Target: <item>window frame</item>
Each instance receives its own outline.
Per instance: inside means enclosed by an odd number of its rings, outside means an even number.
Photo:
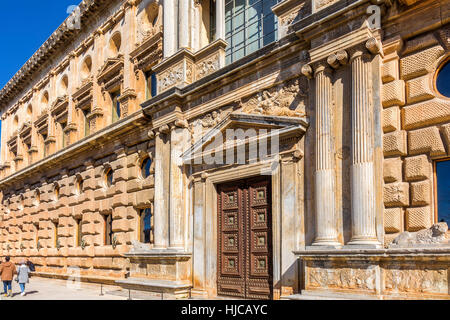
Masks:
[[[438,194],[437,167],[437,163],[440,162],[450,161],[450,157],[445,157],[447,158],[437,159],[433,160],[433,194],[434,200],[433,198],[434,208],[434,223],[439,223],[439,217],[438,198]],[[447,232],[450,232],[450,228],[449,231]]]
[[[148,207],[139,209],[139,226],[138,231],[139,229],[139,242],[152,245],[154,244],[154,215],[153,206]],[[150,227],[149,242],[145,242],[145,223],[146,211],[150,209]]]
[[[438,96],[439,98],[446,99],[450,99],[450,96],[446,96],[442,94],[439,90],[437,86],[437,83],[438,77],[443,68],[448,65],[449,69],[450,67],[450,55],[448,55],[442,59],[439,63],[433,78],[433,86],[434,90]]]

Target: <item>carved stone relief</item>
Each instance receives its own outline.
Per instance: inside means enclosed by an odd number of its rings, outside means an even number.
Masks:
[[[242,113],[278,116],[301,117],[305,116],[305,109],[307,101],[308,86],[305,79],[294,79],[285,84],[281,84],[277,86],[264,90],[249,98],[241,100]]]

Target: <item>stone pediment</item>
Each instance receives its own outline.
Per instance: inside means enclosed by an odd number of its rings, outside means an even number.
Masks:
[[[99,82],[102,86],[106,90],[113,85],[122,80],[123,74],[124,58],[122,54],[120,54],[114,58],[108,58],[100,69],[97,77]]]
[[[76,107],[79,108],[84,109],[84,107],[90,104],[92,100],[93,94],[93,85],[92,78],[87,78],[83,83],[80,88],[78,88],[76,92],[73,94],[72,98],[75,103]]]
[[[58,97],[54,103],[52,105],[51,109],[51,113],[55,118],[58,122],[62,119],[67,117],[68,112],[68,108],[69,102],[68,97],[67,95],[62,97]]]
[[[306,117],[288,117],[261,115],[257,115],[241,113],[231,113],[229,115],[196,141],[193,146],[184,152],[181,156],[184,163],[187,164],[199,157],[211,154],[212,150],[207,150],[209,145],[215,141],[219,135],[223,143],[218,143],[214,149],[221,149],[224,153],[228,150],[236,148],[243,145],[247,145],[253,142],[257,143],[261,140],[271,141],[276,135],[280,141],[295,137],[301,137],[306,131],[309,125]],[[228,132],[236,132],[236,138],[232,140],[227,140]],[[229,131],[230,129],[236,131]]]

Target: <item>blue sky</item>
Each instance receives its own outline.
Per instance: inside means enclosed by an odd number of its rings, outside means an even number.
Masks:
[[[2,88],[9,80],[47,39],[68,16],[67,11],[68,6],[73,5],[78,5],[81,0],[23,0],[21,1],[2,1],[0,5],[0,21],[1,39],[2,37],[0,52],[0,88]]]

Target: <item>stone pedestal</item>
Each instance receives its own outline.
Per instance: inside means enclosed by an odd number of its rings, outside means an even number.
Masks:
[[[314,296],[341,299],[348,295],[354,299],[356,294],[360,299],[450,299],[449,273],[450,267],[450,247],[436,246],[427,248],[389,249],[363,249],[323,251],[324,250],[297,252],[304,267],[303,274],[305,290],[301,293],[310,296]],[[303,298],[301,294],[293,299]]]

